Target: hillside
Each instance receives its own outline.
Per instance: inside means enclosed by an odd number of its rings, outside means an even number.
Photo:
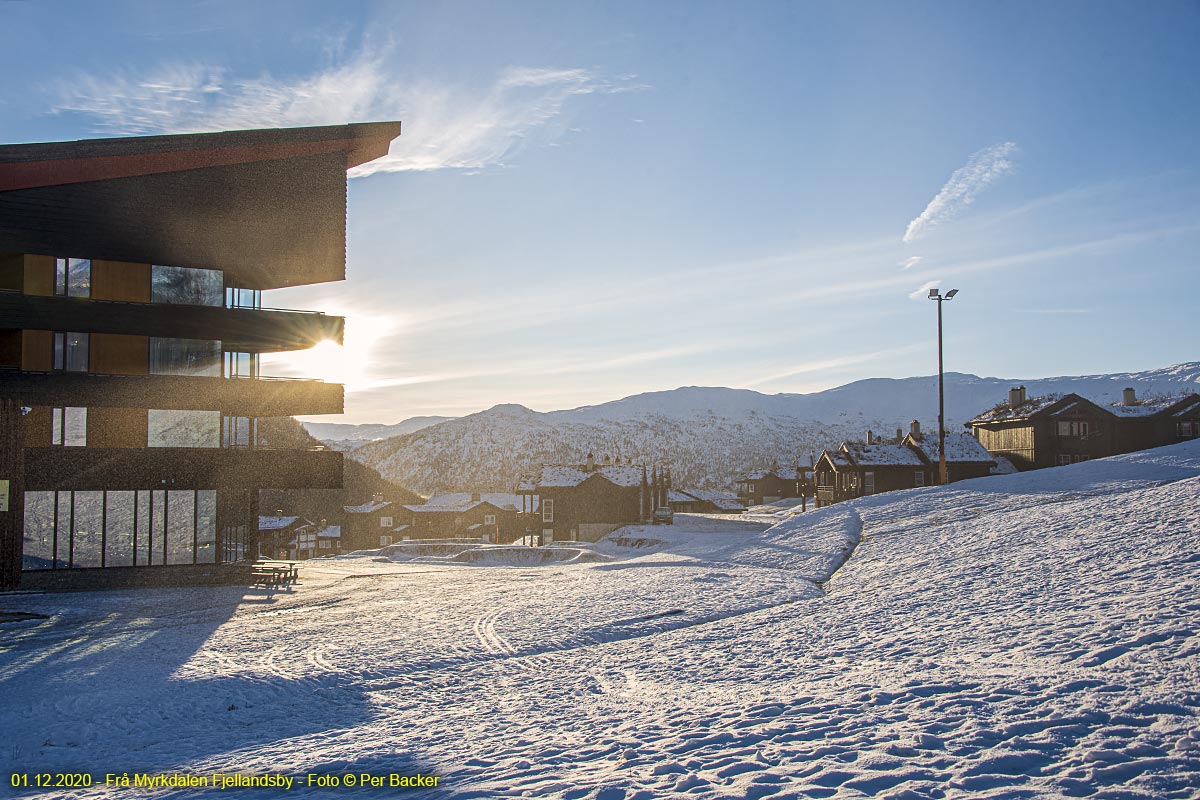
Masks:
[[[298,515],[317,521],[325,519],[331,524],[336,524],[343,517],[342,506],[365,502],[375,494],[383,494],[401,503],[420,503],[424,500],[411,491],[384,478],[375,469],[345,457],[343,471],[343,486],[341,490],[331,489],[276,490],[264,489],[259,491],[259,513],[263,515],[275,515],[279,509],[290,515]],[[274,445],[301,449],[320,445],[294,418],[264,418],[260,420],[260,434]]]
[[[294,775],[296,797],[391,796],[386,789],[348,792],[306,786],[305,774],[433,774],[441,781],[430,797],[691,798],[1193,798],[1200,781],[1197,598],[1200,575],[1200,441],[1076,465],[879,495],[777,518],[679,516],[673,527],[627,526],[592,547],[490,547],[414,557],[404,554],[305,562],[298,585],[283,593],[232,587],[9,595],[0,670],[4,688],[0,730],[21,732],[0,753],[0,764],[13,773],[91,772],[97,784],[71,796],[118,799],[130,791],[102,783],[115,762],[129,772]],[[211,787],[166,791],[175,798],[211,798]],[[61,791],[15,788],[16,796],[51,798]],[[228,797],[259,797],[261,790],[234,790]]]
[[[349,456],[378,470],[382,476],[427,495],[439,491],[509,491],[522,473],[542,463],[579,461],[588,453],[671,463],[676,485],[728,490],[738,473],[773,462],[788,463],[850,438],[861,438],[868,428],[888,436],[917,418],[927,430],[936,430],[937,377],[929,376],[904,379],[867,379],[818,393],[766,395],[748,390],[695,387],[641,394],[600,405],[540,414],[513,403],[354,448]],[[1141,397],[1200,390],[1200,361],[1146,372],[1023,380],[980,377],[957,373],[947,374],[947,419],[950,430],[1004,399],[1010,386],[1025,385],[1030,395],[1075,392],[1103,403],[1118,401],[1125,386],[1137,389]]]

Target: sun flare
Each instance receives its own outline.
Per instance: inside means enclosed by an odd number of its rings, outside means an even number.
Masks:
[[[395,320],[383,316],[358,313],[346,315],[346,325],[343,346],[327,339],[307,350],[263,355],[262,374],[290,377],[312,378],[345,385],[347,392],[369,387],[379,377],[375,372],[378,345],[396,326]]]

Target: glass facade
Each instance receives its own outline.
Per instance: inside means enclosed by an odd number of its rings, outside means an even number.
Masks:
[[[55,294],[61,296],[82,297],[86,298],[91,296],[91,259],[65,258],[56,258],[55,285]]]
[[[222,271],[157,265],[153,265],[151,272],[151,301],[157,303],[221,306],[224,289]]]
[[[147,413],[147,447],[164,447],[191,448],[220,447],[222,442],[222,416],[220,411],[169,410],[149,409]]]
[[[149,374],[222,377],[222,350],[220,341],[155,337],[149,337]]]
[[[23,570],[213,563],[217,560],[216,511],[216,491],[211,489],[189,490],[38,491],[25,493],[25,529]]]
[[[89,368],[89,334],[76,332],[55,332],[52,337],[53,345],[53,359],[52,366],[54,370],[68,371],[87,372]]]
[[[87,446],[87,409],[82,407],[51,408],[51,444],[58,446]]]

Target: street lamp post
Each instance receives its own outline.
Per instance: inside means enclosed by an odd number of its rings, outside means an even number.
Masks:
[[[938,344],[939,409],[938,420],[939,483],[945,485],[948,481],[948,477],[945,450],[944,397],[943,335],[942,330],[942,302],[950,300],[958,293],[958,289],[952,289],[943,296],[937,288],[929,289],[928,298],[937,300]]]

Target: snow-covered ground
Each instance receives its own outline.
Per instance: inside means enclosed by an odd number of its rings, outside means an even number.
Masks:
[[[300,585],[287,592],[221,588],[48,595],[0,594],[0,610],[46,616],[0,623],[0,759],[6,772],[274,772],[432,772],[441,776],[438,790],[361,790],[356,796],[619,798],[1025,797],[1182,798],[1200,794],[1200,442],[1072,466],[882,495],[790,517],[782,510],[741,517],[677,515],[675,526],[625,528],[569,560],[514,566],[502,547],[466,562],[448,557],[344,558],[305,564]],[[299,787],[289,794],[341,798],[348,791]],[[100,786],[77,795],[127,797],[131,791]],[[155,796],[207,796],[211,790],[162,790]]]

